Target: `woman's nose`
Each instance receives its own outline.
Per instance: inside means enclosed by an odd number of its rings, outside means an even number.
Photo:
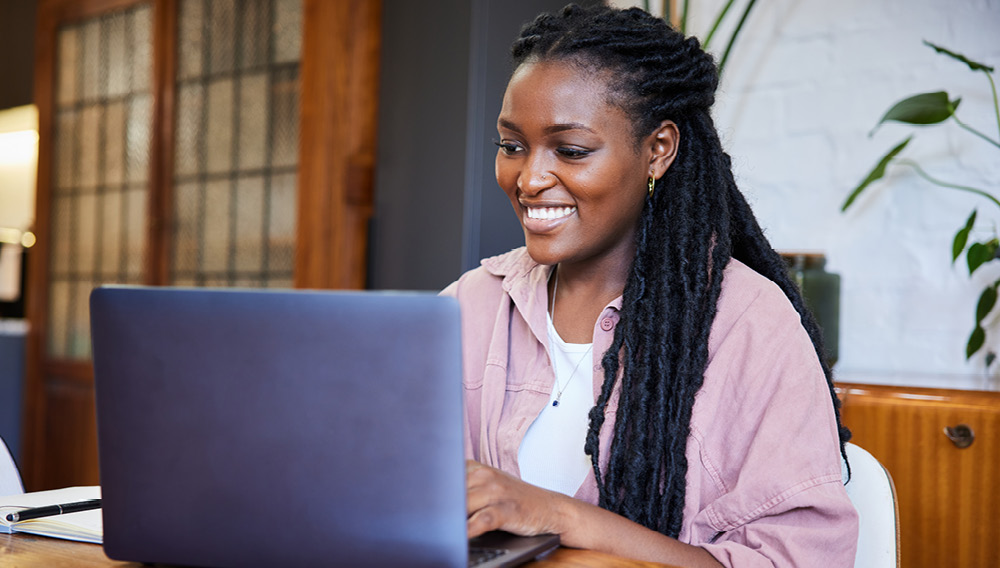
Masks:
[[[549,170],[544,160],[537,156],[529,156],[529,157],[519,174],[517,182],[518,187],[525,195],[534,195],[552,186],[556,178]]]

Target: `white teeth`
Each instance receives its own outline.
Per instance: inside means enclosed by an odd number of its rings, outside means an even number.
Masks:
[[[530,208],[530,207],[525,210],[529,219],[542,219],[549,220],[561,218],[570,215],[576,211],[576,207],[559,207],[537,208]]]

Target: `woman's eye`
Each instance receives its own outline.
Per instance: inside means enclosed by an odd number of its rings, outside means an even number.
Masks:
[[[495,144],[507,155],[512,155],[516,153],[521,149],[519,145],[514,143],[502,140],[494,140],[494,144]]]
[[[572,159],[581,158],[586,156],[590,154],[590,151],[574,147],[561,147],[556,150],[561,156]]]

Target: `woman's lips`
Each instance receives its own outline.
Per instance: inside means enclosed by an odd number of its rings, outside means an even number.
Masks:
[[[531,207],[523,206],[522,222],[526,230],[530,232],[541,233],[547,232],[552,230],[566,221],[577,211],[576,207],[569,207],[565,206],[557,207]]]

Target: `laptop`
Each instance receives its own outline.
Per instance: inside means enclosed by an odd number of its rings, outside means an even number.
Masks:
[[[106,287],[95,289],[90,299],[105,551],[114,560],[209,567],[300,566],[391,566],[466,567],[471,559],[470,544],[507,552],[480,566],[516,565],[551,551],[559,544],[557,536],[526,538],[496,533],[469,542],[466,532],[460,321],[457,301],[427,293]]]

